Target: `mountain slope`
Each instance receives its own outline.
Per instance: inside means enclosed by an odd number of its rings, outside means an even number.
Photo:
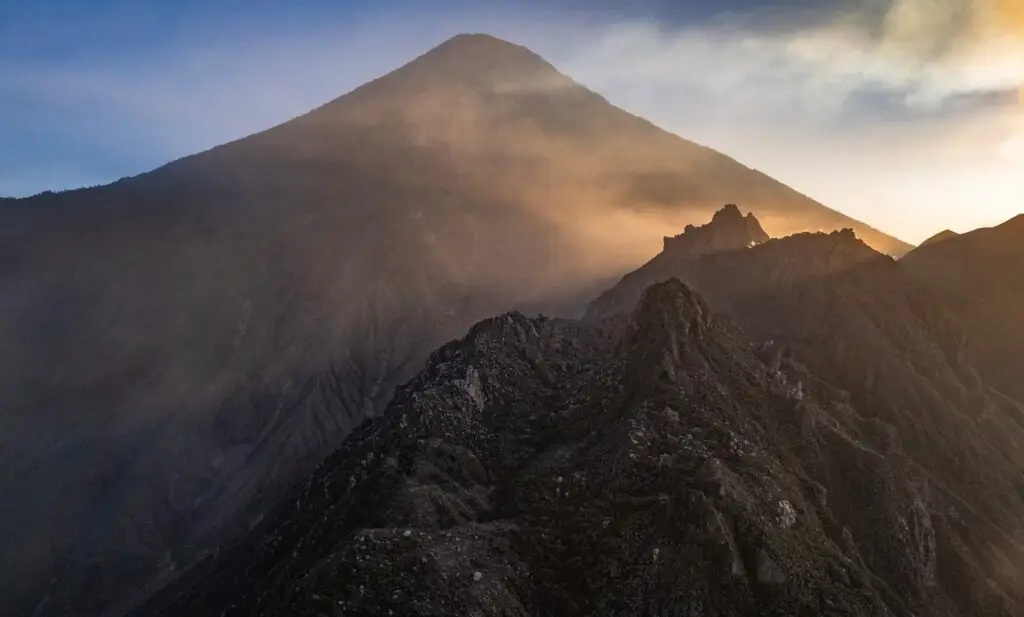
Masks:
[[[772,233],[845,224],[848,219],[711,150],[684,141],[614,107],[525,49],[485,36],[459,36],[378,80],[281,126],[107,186],[4,202],[0,217],[0,453],[6,471],[0,481],[6,534],[0,539],[0,561],[11,565],[0,579],[0,593],[21,613],[94,615],[162,576],[169,576],[233,533],[248,528],[291,482],[334,448],[354,425],[383,408],[395,386],[413,375],[430,350],[484,316],[517,306],[571,306],[607,277],[639,262],[670,225],[676,229],[734,198],[757,206]],[[901,243],[851,221],[883,250],[900,251]]]
[[[637,289],[677,275],[706,295],[711,306],[731,316],[749,335],[764,345],[762,354],[773,366],[794,367],[811,372],[802,382],[803,391],[847,403],[865,418],[860,428],[863,441],[915,468],[932,492],[927,506],[933,513],[932,525],[955,525],[938,514],[950,512],[979,529],[971,540],[947,538],[948,550],[959,562],[983,565],[984,576],[997,580],[1020,577],[1024,496],[1019,478],[1024,421],[1021,406],[991,388],[976,372],[968,352],[969,338],[942,301],[914,281],[899,263],[870,249],[848,229],[830,234],[804,234],[773,240],[751,248],[726,251],[695,258],[672,253],[671,247],[593,302],[589,312],[591,320],[619,313],[638,296]],[[979,614],[976,604],[983,601],[985,584],[955,568],[943,574],[940,566],[938,577],[946,593],[964,614]]]
[[[959,237],[960,234],[947,229],[932,236],[927,239],[920,244],[919,244],[917,248],[922,248],[934,244]]]
[[[936,243],[923,245],[903,258],[900,263],[909,274],[942,300],[956,316],[962,329],[970,335],[969,353],[987,379],[1008,394],[1024,401],[1024,385],[1020,379],[1024,366],[1024,322],[1020,319],[1024,311],[1024,215],[996,227],[981,229]]]
[[[971,510],[956,514],[944,489],[898,450],[899,436],[886,445],[869,431],[873,423],[846,404],[804,391],[792,371],[773,368],[759,359],[759,349],[676,279],[649,287],[631,314],[590,322],[529,319],[515,312],[487,320],[434,354],[424,371],[398,394],[385,415],[362,426],[244,542],[205,561],[140,609],[138,615],[584,615],[598,614],[767,615],[1015,615],[1024,607],[1020,569],[992,572],[991,564],[965,561],[986,531],[966,526]]]

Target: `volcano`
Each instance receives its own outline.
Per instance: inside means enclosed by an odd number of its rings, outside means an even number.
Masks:
[[[707,218],[721,203],[738,202],[756,211],[768,235],[851,226],[877,250],[898,255],[908,247],[712,150],[687,141],[610,104],[526,49],[485,35],[460,35],[373,82],[274,128],[105,186],[4,201],[0,210],[0,455],[5,464],[0,490],[5,532],[0,540],[1,592],[13,614],[90,616],[128,605],[226,539],[250,528],[289,486],[336,448],[355,425],[383,410],[396,386],[414,375],[432,350],[488,315],[518,307],[554,312],[578,312],[595,292],[651,254],[668,232]]]

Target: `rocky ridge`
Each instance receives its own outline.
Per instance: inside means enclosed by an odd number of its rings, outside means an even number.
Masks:
[[[1003,395],[979,374],[970,351],[974,331],[964,328],[953,306],[915,279],[902,263],[874,251],[847,229],[829,234],[799,234],[747,249],[722,252],[693,259],[681,258],[667,250],[592,303],[589,318],[601,319],[619,312],[636,296],[635,290],[676,275],[689,283],[761,345],[770,365],[807,371],[802,388],[855,410],[863,418],[862,437],[885,455],[905,461],[930,486],[927,508],[942,549],[957,563],[972,565],[938,568],[946,592],[963,614],[989,614],[980,608],[990,593],[986,579],[1004,580],[997,595],[1013,594],[1020,576],[1020,560],[1023,535],[1019,517],[1024,505],[1018,471],[1024,463],[1020,449],[1024,419],[1020,404]],[[959,539],[950,530],[967,520],[975,531]],[[924,614],[944,614],[933,606]]]
[[[703,226],[687,225],[683,233],[672,237],[665,237],[663,251],[695,257],[708,253],[752,247],[769,240],[770,236],[765,232],[757,218],[751,212],[744,216],[735,204],[728,204],[713,215],[711,222]]]
[[[964,337],[939,303],[907,277],[897,262],[865,246],[850,229],[827,234],[804,234],[716,252],[680,251],[674,245],[596,300],[583,321],[532,319],[513,312],[482,322],[432,355],[426,369],[399,392],[383,417],[364,424],[244,542],[204,561],[138,611],[142,615],[439,615],[782,615],[1013,616],[1024,610],[1020,470],[1024,415],[1019,405],[987,386],[962,352]],[[709,301],[678,279],[685,276]]]
[[[852,538],[851,517],[835,518],[828,488],[811,477],[876,487],[890,500],[872,522],[893,525],[884,541],[911,547],[892,564],[901,584],[922,588],[934,573],[935,549],[910,485],[900,481],[898,468],[848,434],[840,421],[757,358],[755,346],[675,279],[650,288],[630,317],[591,324],[507,314],[476,325],[465,338],[439,349],[420,376],[400,391],[385,417],[362,426],[246,543],[206,564],[139,614],[154,615],[442,615],[585,615],[589,614],[774,615],[908,615],[883,578],[873,573]],[[840,506],[878,507],[870,493],[839,498]],[[905,530],[896,523],[901,516],[913,523]]]

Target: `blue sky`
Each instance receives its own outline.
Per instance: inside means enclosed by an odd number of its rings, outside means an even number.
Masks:
[[[1016,92],[1024,80],[1023,25],[1017,3],[1000,0],[701,0],[587,0],[471,2],[465,0],[352,2],[319,0],[263,1],[0,0],[0,195],[22,196],[45,190],[106,183],[285,121],[392,69],[459,31],[484,31],[529,46],[570,75],[616,103],[682,135],[721,150],[834,207],[913,241],[946,227],[962,230],[999,222],[1024,209],[1024,123]]]

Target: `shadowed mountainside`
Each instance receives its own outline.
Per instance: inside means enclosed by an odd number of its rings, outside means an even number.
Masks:
[[[687,282],[764,346],[761,352],[771,366],[801,366],[810,372],[800,386],[805,393],[834,399],[858,411],[864,443],[914,470],[930,495],[923,502],[941,557],[934,575],[944,593],[961,614],[1015,614],[1024,563],[1024,528],[1020,523],[1024,505],[1024,486],[1020,479],[1024,414],[1019,404],[991,387],[976,371],[970,350],[975,344],[973,330],[964,330],[955,310],[921,284],[901,264],[869,248],[848,229],[827,234],[800,234],[744,248],[695,257],[669,248],[593,302],[587,314],[590,320],[626,311],[644,287],[675,276]],[[931,615],[945,613],[922,597],[899,595],[909,609]],[[864,542],[879,532],[866,512],[863,525],[850,523],[854,538]],[[991,591],[986,578],[996,582]]]
[[[950,230],[945,230],[930,237],[917,246],[918,249],[934,244],[959,237],[959,234]]]
[[[363,425],[242,542],[197,565],[135,613],[140,616],[405,615],[586,615],[831,616],[1014,616],[1024,608],[1022,556],[1019,545],[983,514],[990,496],[1021,509],[1020,495],[985,495],[980,487],[961,500],[955,469],[932,470],[927,452],[952,444],[968,448],[984,429],[949,405],[933,413],[972,428],[948,434],[948,424],[933,432],[904,411],[921,435],[914,435],[879,408],[860,407],[844,392],[815,378],[794,360],[775,355],[774,345],[755,344],[675,278],[648,287],[632,311],[584,321],[531,319],[515,312],[487,320],[433,354],[425,370],[399,392],[384,415]],[[1016,475],[987,454],[966,464],[995,463],[986,490]],[[1024,439],[1024,429],[1010,421],[1002,439]],[[991,413],[988,424],[1005,420],[1009,409]]]
[[[717,204],[738,199],[758,209],[771,233],[854,225],[881,250],[900,253],[903,243],[861,225],[716,152],[681,139],[609,104],[527,50],[486,36],[458,36],[394,72],[281,126],[103,187],[4,201],[0,214],[0,440],[2,525],[0,593],[15,613],[96,615],[152,581],[173,573],[237,531],[248,528],[293,480],[334,449],[353,426],[384,407],[394,387],[414,374],[430,350],[482,317],[517,306],[573,308],[603,281],[640,262],[666,230],[708,216]]]
[[[1024,316],[1024,214],[1001,225],[947,238],[940,242],[924,244],[903,258],[900,263],[909,274],[942,300],[958,320],[962,329],[970,335],[968,351],[981,372],[992,384],[1019,400],[1024,400]]]

